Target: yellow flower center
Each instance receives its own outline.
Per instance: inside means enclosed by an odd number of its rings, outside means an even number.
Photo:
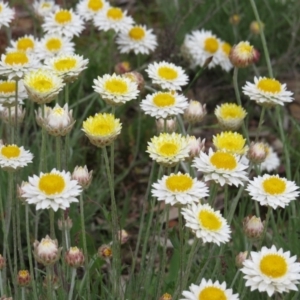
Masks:
[[[5,82],[0,82],[0,93],[5,93],[9,94],[10,93],[14,93],[16,89],[16,85],[15,81],[3,81]]]
[[[245,117],[245,112],[242,107],[235,104],[233,104],[225,103],[227,104],[223,104],[220,109],[220,114],[223,119],[241,119]]]
[[[19,51],[15,51],[17,52],[11,52],[6,54],[5,61],[6,64],[11,65],[17,64],[19,65],[23,65],[29,62],[28,55],[27,57],[26,53]]]
[[[94,11],[95,12],[96,12],[102,9],[103,7],[103,2],[100,0],[89,0],[88,4],[88,8]]]
[[[183,192],[187,191],[191,189],[193,185],[193,179],[189,176],[186,174],[180,174],[176,175],[172,175],[167,178],[166,182],[166,186],[170,191],[175,192]]]
[[[130,29],[129,33],[129,37],[133,39],[134,40],[138,41],[143,39],[145,36],[145,30],[141,27],[136,26],[131,29]]]
[[[159,151],[160,154],[166,156],[173,156],[177,154],[178,152],[178,145],[175,143],[169,142],[165,142],[160,146]]]
[[[198,300],[227,300],[227,296],[225,295],[224,291],[217,287],[211,286],[207,286],[209,287],[206,287],[199,293]]]
[[[21,270],[18,272],[18,276],[22,278],[26,278],[30,275],[29,274],[28,270]]]
[[[32,39],[25,37],[24,38],[20,38],[17,42],[16,46],[17,50],[22,51],[26,51],[30,49],[33,49],[34,47],[34,41]]]
[[[231,50],[232,47],[231,46],[229,43],[224,42],[222,45],[222,50],[228,57],[229,55],[229,54]]]
[[[236,159],[232,154],[224,152],[217,152],[213,154],[210,159],[211,164],[217,168],[218,169],[233,170],[237,167],[237,163]]]
[[[288,268],[286,260],[281,256],[277,254],[267,254],[262,258],[260,262],[260,266],[259,266],[262,273],[267,276],[273,278],[279,278],[285,275],[286,273]]]
[[[177,78],[178,76],[178,72],[173,68],[167,66],[163,66],[158,69],[158,75],[162,78],[166,80],[173,80]]]
[[[281,86],[280,82],[274,79],[266,78],[259,80],[258,84],[257,85],[258,89],[259,89],[264,92],[267,92],[275,94],[275,93],[279,93],[281,90]]]
[[[72,15],[70,11],[66,10],[62,10],[58,11],[55,15],[55,21],[60,24],[63,25],[70,22],[72,19]]]
[[[240,42],[238,45],[238,49],[236,50],[240,53],[238,54],[247,55],[252,54],[253,50],[253,46],[252,46],[248,43],[244,42]]]
[[[45,2],[40,6],[43,8],[50,8],[51,6],[51,4],[47,2]]]
[[[273,176],[269,178],[264,180],[262,184],[265,192],[271,195],[276,195],[284,193],[286,189],[286,182],[282,179],[275,176]]]
[[[241,134],[234,132],[224,132],[220,134],[217,134],[219,135],[213,137],[213,142],[217,149],[220,150],[224,150],[228,151],[232,153],[241,154],[243,154],[245,149],[245,143],[246,141]]]
[[[47,92],[53,89],[54,85],[52,80],[49,78],[45,76],[41,75],[37,75],[36,77],[31,79],[30,85],[33,89],[39,92]]]
[[[7,158],[8,159],[15,158],[19,157],[21,152],[20,148],[15,145],[6,145],[8,146],[3,146],[1,149],[1,154]]]
[[[0,12],[2,12],[2,8],[3,10],[1,3],[0,5]]]
[[[212,37],[210,37],[206,39],[204,43],[204,49],[208,52],[213,54],[214,53],[218,50],[219,46],[219,43],[216,38]]]
[[[72,69],[76,66],[77,60],[74,58],[64,58],[57,60],[54,64],[54,68],[58,71],[68,71]]]
[[[200,224],[206,229],[214,231],[216,231],[220,229],[222,225],[222,223],[220,219],[214,212],[207,210],[201,210],[198,215],[198,219]]]
[[[116,123],[116,121],[113,115],[109,114],[98,114],[93,117],[89,117],[83,124],[83,127],[88,134],[100,136],[107,136],[111,134],[115,131]]]
[[[49,196],[52,195],[59,194],[64,190],[65,186],[65,181],[63,177],[59,174],[55,174],[47,173],[43,175],[42,176],[39,181],[39,189],[47,195]]]
[[[64,115],[64,109],[60,107],[55,107],[53,110],[53,114],[56,114],[54,115],[60,116]]]
[[[114,78],[107,80],[105,83],[105,89],[109,92],[111,93],[124,94],[128,92],[128,87],[126,81],[120,78]]]
[[[109,9],[108,9],[107,13],[107,17],[114,20],[121,20],[123,17],[123,13],[121,9],[120,8],[116,8],[114,7]]]
[[[168,93],[159,93],[153,97],[153,103],[158,107],[164,107],[173,106],[175,103],[175,98],[172,94]]]
[[[47,50],[52,51],[57,51],[61,49],[62,43],[60,39],[58,38],[53,38],[49,39],[46,43],[46,46]]]

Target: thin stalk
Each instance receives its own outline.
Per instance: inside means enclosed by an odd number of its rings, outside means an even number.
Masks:
[[[204,67],[199,69],[198,71],[192,80],[184,91],[185,94],[190,88],[191,88],[193,84],[200,76],[204,70],[205,70],[206,66]]]
[[[16,85],[15,90],[16,88],[15,93],[15,125],[14,123],[15,130],[14,128],[15,132],[15,137],[16,141],[15,142],[18,146],[19,142],[19,128],[18,123],[19,125],[18,120],[18,79],[16,79],[15,82]]]
[[[71,277],[71,286],[69,292],[68,300],[72,300],[75,283],[76,273],[76,268],[72,268]]]
[[[268,209],[264,225],[264,228],[263,233],[261,237],[260,243],[258,249],[261,249],[264,239],[265,238],[268,226],[268,225],[270,218],[272,210],[272,207],[268,206]]]
[[[177,280],[177,284],[174,286],[178,286],[179,284],[179,290],[181,294],[182,288],[183,279],[184,271],[184,262],[183,258],[185,257],[184,241],[183,226],[183,220],[181,212],[181,207],[179,207],[178,210],[178,215],[179,225],[178,223],[179,229],[179,233],[180,251],[180,272],[178,277],[179,283]],[[187,239],[185,242],[187,243]]]
[[[13,197],[12,212],[12,220],[13,238],[13,251],[14,271],[13,275],[16,279],[17,276],[18,268],[18,264],[17,245],[18,245],[17,238],[16,213],[16,201],[15,197]],[[14,286],[15,291],[14,292],[16,296],[18,293],[17,283]]]
[[[13,145],[14,141],[14,130],[12,125],[13,121],[12,123],[11,107],[8,108],[9,118],[9,127],[8,125],[9,131],[10,141]]]
[[[239,190],[236,196],[232,202],[229,212],[227,220],[228,220],[228,224],[230,225],[232,221],[234,214],[236,208],[239,200],[244,190],[244,186],[241,186],[239,189]]]
[[[24,257],[22,248],[21,237],[21,232],[20,215],[20,204],[18,198],[16,201],[16,217],[17,225],[16,223],[17,229],[17,238],[19,254],[20,261],[21,267],[21,269],[25,269],[24,261]]]
[[[217,194],[218,190],[218,184],[216,183],[211,184],[213,185],[211,189],[209,197],[208,202],[211,206],[213,206],[215,198]]]
[[[50,237],[53,239],[55,239],[55,235],[54,220],[54,210],[51,208],[49,208],[49,212],[50,226]]]
[[[46,130],[43,126],[42,129],[42,135],[41,150],[41,154],[40,165],[39,167],[40,171],[45,172],[46,172],[47,167],[46,166]],[[45,104],[42,104],[42,118],[44,118],[45,114]]]
[[[52,295],[53,297],[52,290],[52,269],[51,271],[52,266],[47,266],[46,269],[47,286],[47,300],[51,300],[53,299]]]
[[[110,164],[112,177],[113,187],[114,185],[114,162],[115,164],[114,159],[114,142],[112,142],[110,146]],[[115,115],[115,108],[116,107],[112,106],[112,115]]]
[[[61,148],[61,138],[62,137],[58,136],[55,138],[56,144],[56,160],[57,170],[61,171],[61,153],[62,149]]]
[[[202,268],[200,273],[197,278],[196,283],[198,283],[203,276],[210,262],[210,260],[213,256],[214,250],[215,252],[216,244],[214,244],[211,246],[211,250],[209,251],[210,255],[207,259],[203,267]]]
[[[240,271],[240,269],[238,269],[234,277],[230,286],[231,289],[234,285],[239,275]]]
[[[1,295],[4,295],[3,282],[2,274],[2,270],[0,270],[0,291]]]
[[[69,83],[66,83],[65,86],[65,91],[64,89],[65,93],[65,103],[69,105]]]
[[[25,297],[25,287],[22,287],[21,290],[22,300],[23,300],[27,299]]]
[[[259,137],[259,135],[261,131],[262,126],[264,119],[265,112],[266,108],[263,106],[261,111],[258,127],[256,133],[255,142],[257,142]]]

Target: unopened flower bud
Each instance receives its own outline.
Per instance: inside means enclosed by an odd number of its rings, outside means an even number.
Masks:
[[[172,300],[172,296],[170,294],[166,293],[162,295],[159,299],[160,300]]]
[[[189,103],[189,105],[185,111],[184,114],[184,120],[188,122],[193,124],[197,122],[201,122],[207,113],[206,108],[206,104],[202,105],[199,101],[191,100]]]
[[[121,230],[119,230],[118,233],[119,239],[121,244],[124,244],[128,241],[129,237],[128,233],[123,229]]]
[[[123,74],[123,77],[128,78],[132,81],[136,83],[138,87],[138,90],[142,92],[144,89],[144,87],[145,83],[144,78],[141,73],[140,73],[136,71],[132,71]]]
[[[46,237],[41,240],[41,242],[35,241],[33,245],[34,247],[34,256],[37,261],[42,264],[46,266],[54,264],[60,257],[61,252],[61,248],[58,248],[58,244],[57,240],[53,240],[47,235]]]
[[[37,124],[41,127],[43,127],[44,121],[43,115],[42,113],[42,109],[40,106],[36,112],[35,110],[36,120]],[[48,115],[51,110],[51,107],[47,106],[44,106],[44,116]]]
[[[12,126],[16,125],[15,124],[15,107],[13,107],[7,108],[5,106],[1,112],[1,117],[4,122]],[[26,110],[22,106],[18,105],[17,108],[17,120],[18,124],[21,124],[23,121],[25,116]],[[11,111],[11,115],[9,118],[9,108]]]
[[[249,239],[258,239],[262,236],[264,229],[264,222],[262,222],[260,218],[258,218],[255,216],[247,216],[243,221],[243,228],[244,232]]]
[[[107,259],[111,258],[113,254],[112,253],[112,248],[108,245],[103,245],[98,248],[98,257],[102,258]]]
[[[84,255],[82,251],[76,247],[72,247],[66,252],[65,257],[65,261],[70,267],[77,268],[83,265],[85,260],[85,259]]]
[[[260,33],[264,28],[264,24],[262,22],[252,21],[250,25],[250,32],[255,35],[261,34]]]
[[[250,145],[250,147],[247,154],[247,158],[252,162],[256,164],[260,164],[260,163],[264,162],[268,154],[268,150],[269,148],[267,144],[260,142],[255,142],[257,143],[252,142]]]
[[[72,178],[73,180],[77,180],[79,185],[84,189],[88,188],[92,180],[92,175],[93,171],[88,172],[87,166],[82,167],[80,166],[76,166],[72,174]]]
[[[127,61],[122,61],[124,62],[117,63],[114,68],[115,73],[118,74],[123,74],[131,71],[131,67],[129,62]]]
[[[20,270],[18,273],[17,278],[17,282],[19,286],[24,287],[29,285],[31,280],[31,277],[28,270]]]
[[[3,256],[0,254],[0,271],[5,267],[6,263],[6,262]]]
[[[21,185],[20,187],[17,183],[17,191],[16,195],[18,199],[23,201],[26,199],[24,198],[23,197],[24,192],[23,188],[24,186],[29,184],[28,182],[22,181]]]
[[[58,225],[59,230],[69,230],[73,227],[73,223],[71,218],[69,216],[65,219],[58,219],[57,223]]]
[[[241,68],[247,67],[253,63],[257,55],[253,46],[252,47],[248,41],[243,41],[238,44],[233,46],[231,49],[229,56],[230,61],[234,67]]]
[[[232,25],[237,26],[240,22],[241,18],[239,14],[234,14],[230,17],[229,21]]]
[[[192,160],[197,156],[199,156],[200,152],[204,150],[205,146],[205,139],[201,140],[199,137],[197,140],[195,136],[188,136],[187,139],[188,139],[189,155],[188,160]]]
[[[156,125],[158,133],[164,132],[166,130],[167,133],[171,133],[176,131],[177,125],[176,118],[167,119],[165,120],[161,118],[156,120]],[[166,126],[166,128],[164,127]],[[166,122],[166,125],[165,124]]]
[[[237,255],[235,259],[235,263],[238,268],[242,268],[243,266],[243,264],[246,259],[248,255],[248,251],[244,251],[246,252],[241,252]]]

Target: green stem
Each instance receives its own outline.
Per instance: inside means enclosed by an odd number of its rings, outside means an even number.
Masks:
[[[4,294],[3,283],[2,274],[2,270],[0,270],[0,292],[2,297]]]
[[[213,256],[216,246],[216,244],[213,244],[211,247],[210,251],[209,252],[210,256],[207,258],[205,263],[201,270],[201,271],[197,278],[196,282],[199,282],[201,278],[202,279],[205,272],[208,266],[211,261],[211,259]]]
[[[214,183],[211,184],[214,186],[212,186],[209,197],[208,202],[211,205],[209,206],[213,206],[215,198],[217,194],[218,190],[218,184],[214,182]]]
[[[53,266],[47,266],[46,269],[47,286],[47,300],[51,300],[53,299],[52,294],[52,272],[51,267]]]
[[[55,235],[54,220],[54,210],[51,208],[49,208],[49,212],[50,226],[50,237],[53,239],[55,239]]]
[[[231,289],[234,285],[237,279],[240,272],[240,269],[238,269],[234,277],[230,286]]]
[[[40,165],[39,167],[40,171],[45,172],[46,172],[47,168],[46,163],[46,130],[43,125],[42,130],[42,135],[41,150],[41,154]],[[45,104],[42,104],[42,117],[44,120],[45,114]]]
[[[20,204],[18,198],[16,201],[16,217],[17,225],[16,223],[17,229],[17,237],[18,245],[19,255],[21,267],[21,269],[25,269],[24,261],[24,257],[23,252],[21,240],[21,232],[20,215]]]
[[[200,76],[205,69],[207,67],[202,67],[204,68],[200,68],[192,80],[184,91],[184,94],[191,88],[193,84]]]
[[[75,283],[76,273],[76,269],[74,268],[72,268],[71,279],[71,286],[69,292],[68,300],[72,300],[73,294]]]
[[[259,137],[259,135],[261,131],[262,126],[264,119],[265,112],[266,108],[263,106],[261,111],[258,127],[256,133],[255,142],[257,142]]]
[[[62,137],[58,136],[55,138],[56,142],[56,160],[57,170],[61,171],[61,149],[62,151],[61,146],[61,138]]]
[[[22,287],[21,290],[22,300],[23,300],[27,299],[25,297],[25,287]]]
[[[264,239],[265,238],[268,226],[268,225],[270,218],[272,210],[272,207],[268,206],[268,209],[264,225],[263,235],[262,233],[260,244],[258,248],[259,249],[261,249]]]
[[[65,86],[65,103],[69,105],[69,83],[66,83]]]
[[[234,214],[235,211],[239,200],[244,190],[244,186],[241,186],[239,189],[239,190],[236,196],[232,202],[228,216],[228,224],[230,225],[232,221]]]
[[[13,258],[14,264],[14,271],[13,275],[16,279],[17,278],[18,266],[17,246],[18,245],[17,238],[16,213],[16,201],[15,197],[13,197],[12,212],[12,220],[13,238],[13,254],[14,260]],[[19,294],[18,293],[18,291],[17,284],[14,285],[15,291],[15,295]]]
[[[19,125],[18,120],[18,79],[16,79],[15,82],[16,86],[15,95],[15,124],[14,128],[15,132],[15,138],[16,140],[15,142],[18,146],[19,142],[19,128],[18,123]]]

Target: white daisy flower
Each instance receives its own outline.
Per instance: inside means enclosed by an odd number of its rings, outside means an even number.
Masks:
[[[211,278],[208,281],[205,279],[203,277],[199,285],[191,284],[189,288],[189,291],[183,291],[181,295],[185,297],[180,299],[181,300],[218,300],[216,299],[223,300],[239,300],[239,298],[238,294],[233,294],[233,290],[231,289],[226,289],[226,282],[220,283],[219,282],[219,281],[212,282]]]
[[[229,54],[231,49],[231,45],[229,43],[225,42],[221,42],[220,51],[219,56],[220,54],[220,59],[219,63],[222,69],[228,72],[233,68],[233,66],[229,59]]]
[[[201,199],[208,196],[208,187],[204,183],[197,180],[197,178],[193,178],[188,174],[184,174],[180,173],[175,174],[173,173],[167,177],[166,175],[156,183],[152,184],[152,193],[153,197],[157,197],[158,201],[164,201],[168,204],[174,205],[179,204],[185,205],[186,204],[190,204],[194,202],[199,203],[199,199]]]
[[[106,10],[102,11],[94,17],[94,25],[100,30],[107,31],[111,29],[117,32],[129,30],[129,29],[135,21],[131,18],[133,17],[127,16],[127,11],[123,11],[119,8],[115,7],[108,7]]]
[[[49,59],[44,62],[45,64],[45,68],[52,70],[55,73],[59,76],[62,77],[65,82],[72,82],[77,79],[80,74],[83,70],[87,68],[88,60],[89,59],[84,59],[83,56],[75,54],[63,54]]]
[[[9,80],[13,79],[17,80],[22,78],[26,72],[38,68],[40,64],[39,63],[34,57],[22,51],[10,51],[5,54],[1,54],[0,69],[0,75],[5,76],[7,76]]]
[[[204,152],[200,152],[200,156],[195,158],[193,162],[193,166],[200,172],[204,173],[204,177],[205,181],[213,180],[218,183],[222,186],[226,184],[238,186],[239,185],[244,185],[244,181],[248,181],[247,171],[245,171],[248,167],[248,161],[245,157],[241,157],[235,154],[227,153],[229,152],[218,151],[214,152],[210,147],[208,155]]]
[[[253,200],[260,202],[261,205],[269,206],[275,209],[279,206],[284,207],[288,205],[290,201],[294,200],[298,197],[299,193],[299,187],[292,181],[290,181],[285,178],[281,178],[277,175],[264,174],[263,176],[259,176],[254,178],[249,183],[246,189],[249,193]]]
[[[0,80],[0,102],[3,106],[8,107],[15,106],[16,91],[16,89],[18,94],[17,96],[18,100],[18,104],[23,104],[23,100],[28,98],[27,93],[26,91],[22,80],[17,81],[17,86],[15,80]]]
[[[56,2],[52,0],[37,0],[33,2],[33,8],[36,15],[43,18],[51,13],[52,13],[60,7],[54,3]]]
[[[146,96],[146,99],[142,100],[140,105],[143,111],[147,114],[157,118],[167,118],[171,116],[175,116],[179,114],[183,114],[185,110],[189,105],[186,97],[182,95],[178,94],[174,91],[168,92],[157,92],[153,94]]]
[[[159,85],[162,89],[175,90],[181,90],[181,87],[187,84],[188,82],[188,76],[187,76],[182,68],[172,63],[168,63],[164,61],[158,63],[156,62],[149,64],[148,68],[145,70],[148,74],[151,79],[152,79],[153,83]]]
[[[148,55],[149,53],[154,51],[157,46],[156,36],[153,34],[151,29],[146,29],[146,27],[142,25],[136,25],[131,27],[125,31],[121,31],[118,35],[116,41],[118,48],[121,53],[128,53],[132,50],[135,54],[139,54],[139,53]]]
[[[37,44],[36,49],[36,53],[35,53],[39,60],[46,60],[55,56],[57,56],[65,54],[73,54],[75,50],[75,45],[69,38],[62,36],[59,34],[48,34],[50,35],[45,35]]]
[[[0,167],[8,171],[14,171],[23,167],[32,162],[33,156],[30,151],[26,150],[22,147],[23,146],[19,147],[16,145],[13,144],[9,145],[0,145]]]
[[[284,252],[282,248],[278,250],[274,245],[269,249],[266,247],[262,247],[261,251],[257,252],[251,252],[250,259],[246,259],[243,264],[244,267],[240,271],[245,274],[243,279],[246,279],[246,286],[250,287],[251,291],[256,290],[260,292],[266,291],[270,298],[275,292],[280,293],[288,292],[291,290],[297,291],[300,278],[300,263],[296,262],[298,257],[291,255],[290,251]]]
[[[74,13],[72,9],[69,10],[65,9],[57,9],[55,12],[45,16],[45,20],[42,26],[45,32],[49,34],[60,34],[67,37],[72,38],[73,36],[77,36],[81,33],[84,28],[84,23],[80,16]]]
[[[109,7],[109,3],[108,3],[104,0],[82,0],[77,4],[76,9],[77,13],[86,21],[93,20],[94,17],[98,14],[105,10]]]
[[[295,99],[292,97],[293,93],[286,90],[286,84],[282,84],[277,80],[272,78],[260,77],[254,77],[254,83],[246,82],[246,85],[242,88],[244,94],[250,97],[250,100],[254,100],[258,104],[269,106],[273,106],[278,104],[283,106],[286,103],[291,102]]]
[[[218,246],[221,243],[225,243],[229,241],[231,231],[226,219],[224,219],[219,211],[214,211],[212,207],[208,204],[199,204],[192,203],[183,209],[182,207],[182,214],[186,222],[185,226],[192,229],[195,234],[197,238],[201,238],[204,243],[216,243]]]
[[[280,163],[280,160],[278,155],[270,145],[266,145],[267,155],[264,161],[260,164],[261,171],[265,170],[268,172],[274,171],[275,170],[279,167]]]
[[[8,27],[12,20],[14,19],[15,13],[14,9],[10,8],[7,3],[3,2],[5,1],[0,1],[0,29],[3,25],[4,26]]]
[[[137,83],[133,81],[129,78],[124,76],[114,74],[112,75],[106,74],[102,77],[98,76],[98,78],[94,80],[94,84],[93,89],[94,87],[95,92],[99,93],[102,99],[108,104],[114,106],[118,106],[123,104],[131,100],[136,99],[139,94],[139,91]]]
[[[77,196],[81,193],[81,188],[76,180],[72,180],[70,172],[60,171],[54,169],[49,173],[40,173],[40,176],[36,176],[30,177],[28,179],[29,184],[25,185],[23,188],[25,201],[31,204],[36,204],[36,210],[43,209],[47,209],[51,208],[56,212],[59,208],[64,210],[70,206],[70,203],[78,202]]]
[[[11,47],[7,48],[7,52],[12,51],[23,51],[30,54],[35,54],[35,52],[37,45],[38,42],[35,40],[34,36],[30,35],[26,35],[22,37],[21,37],[16,40],[11,42]]]
[[[156,161],[157,163],[167,167],[171,167],[176,165],[181,161],[189,157],[189,152],[190,148],[189,147],[188,139],[180,134],[176,133],[168,134],[170,133],[162,133],[158,136],[154,136],[148,144],[147,151],[152,159]]]

